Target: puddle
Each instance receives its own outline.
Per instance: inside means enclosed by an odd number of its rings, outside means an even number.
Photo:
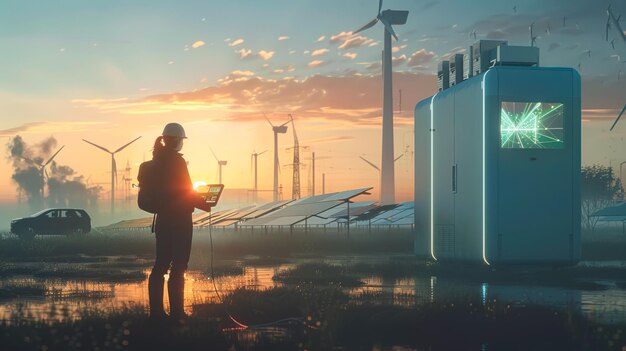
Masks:
[[[440,276],[426,276],[422,273],[418,276],[399,279],[390,279],[373,273],[360,278],[365,284],[358,287],[344,289],[353,303],[376,303],[412,307],[433,302],[478,301],[485,303],[492,300],[505,301],[513,305],[542,305],[557,308],[565,308],[577,310],[593,321],[612,324],[626,322],[626,290],[620,288],[611,281],[603,281],[607,289],[590,291],[573,288],[485,283],[453,280]],[[7,286],[44,286],[46,291],[40,296],[29,296],[0,300],[0,319],[9,322],[17,315],[29,319],[41,321],[56,321],[78,319],[85,310],[99,310],[103,311],[138,305],[148,306],[147,277],[151,270],[143,269],[146,279],[136,282],[110,282],[73,280],[62,278],[48,279],[29,276],[14,276],[0,281],[0,288]],[[243,274],[231,276],[218,276],[215,282],[222,295],[241,287],[264,290],[283,285],[271,278],[276,274],[295,267],[297,263],[308,262],[304,260],[294,263],[284,263],[267,266],[243,266]],[[193,304],[218,301],[212,281],[204,272],[191,271],[186,274],[185,295],[186,312],[191,313]],[[346,265],[357,262],[378,263],[381,258],[334,257],[323,262]],[[625,262],[612,262],[608,267],[625,267]],[[591,267],[605,266],[590,262],[584,264]]]

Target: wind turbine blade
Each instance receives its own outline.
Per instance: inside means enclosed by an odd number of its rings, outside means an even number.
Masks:
[[[273,129],[274,127],[274,126],[271,121],[266,117],[268,116],[265,116],[266,121],[272,126]]]
[[[620,113],[614,122],[611,128],[610,129],[611,132],[621,117],[624,113],[626,109],[626,104],[623,109],[622,109]]]
[[[385,17],[380,17],[380,20],[384,25],[387,31],[398,41],[398,38],[396,34],[391,25]]]
[[[220,162],[218,158],[212,148],[209,146],[209,148],[215,159],[218,163]]]
[[[113,153],[116,153],[122,150],[134,142],[141,138],[141,136],[138,137],[126,144],[114,151]]]
[[[56,153],[55,152],[46,163],[42,165],[44,167],[48,165],[57,155],[64,147],[64,144]]]
[[[96,147],[106,152],[111,154],[112,152],[108,150],[108,149],[98,145],[85,139],[82,139],[83,141]]]
[[[361,156],[359,156],[362,160],[377,170],[380,171],[380,168],[374,164],[363,157]]]
[[[400,155],[394,159],[394,162],[398,160],[404,156],[404,154],[402,154]]]
[[[266,150],[262,152],[257,155],[258,156],[259,156],[267,152],[269,150]]]
[[[289,120],[281,125],[279,126],[281,127],[286,125],[292,121],[292,119]]]
[[[376,24],[379,20],[378,16],[377,18],[375,18],[363,26],[352,33],[352,35],[354,35],[360,32],[370,28]]]
[[[383,0],[381,0],[379,1],[378,14],[379,14],[381,13]]]

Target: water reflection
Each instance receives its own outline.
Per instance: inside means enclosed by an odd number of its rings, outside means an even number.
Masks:
[[[613,286],[606,290],[588,291],[568,288],[522,285],[491,284],[483,282],[465,282],[427,275],[399,279],[391,278],[381,275],[369,275],[361,278],[365,284],[359,287],[344,289],[353,303],[375,303],[411,307],[436,302],[477,301],[485,305],[489,301],[497,300],[520,306],[534,304],[560,308],[572,308],[579,311],[591,320],[604,323],[623,323],[626,319],[626,291]],[[46,287],[42,297],[26,297],[0,301],[0,319],[8,321],[15,315],[41,321],[54,321],[80,318],[86,310],[109,310],[132,306],[148,306],[147,279],[140,282],[111,283],[94,281],[73,281],[62,279],[44,279],[28,277],[13,277],[0,281],[0,287],[37,285]],[[217,277],[215,282],[221,294],[226,294],[240,287],[263,290],[283,285],[272,279],[275,274],[296,267],[294,263],[266,267],[246,266],[241,275]],[[211,278],[203,272],[188,272],[185,278],[185,304],[187,313],[191,313],[193,304],[209,302],[218,303]],[[354,262],[356,258],[349,258],[346,262]],[[342,260],[333,259],[336,264]],[[149,269],[143,272],[148,275]]]

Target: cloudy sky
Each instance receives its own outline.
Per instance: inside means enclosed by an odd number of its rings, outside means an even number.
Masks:
[[[378,173],[358,158],[362,156],[380,164],[381,79],[380,70],[383,31],[380,25],[353,36],[350,32],[374,18],[378,5],[376,0],[347,0],[189,1],[142,0],[42,1],[3,0],[0,6],[2,61],[0,68],[0,136],[5,144],[18,133],[30,145],[52,136],[65,148],[56,159],[95,183],[108,183],[111,162],[105,153],[81,141],[83,137],[112,150],[141,135],[141,139],[118,155],[118,164],[135,166],[150,155],[150,147],[166,122],[177,121],[186,126],[189,136],[184,150],[194,180],[216,181],[216,163],[208,148],[230,163],[224,168],[224,180],[229,188],[251,188],[250,155],[269,148],[270,152],[259,157],[259,180],[261,189],[271,189],[272,132],[263,115],[278,123],[286,122],[288,112],[294,116],[300,144],[309,147],[300,154],[308,168],[311,151],[317,153],[317,187],[320,191],[321,173],[326,173],[327,191],[336,191],[351,187],[378,186]],[[400,40],[394,43],[395,155],[405,154],[396,164],[398,200],[409,200],[412,196],[412,110],[416,103],[436,91],[435,71],[437,62],[451,53],[463,52],[475,39],[469,34],[475,31],[477,39],[503,39],[514,45],[529,45],[528,26],[533,22],[543,65],[579,68],[583,81],[583,163],[618,164],[626,159],[626,124],[609,133],[611,122],[626,101],[626,44],[613,27],[608,42],[604,40],[607,1],[557,0],[528,1],[458,0],[386,0],[382,7],[411,11],[406,25],[395,28]],[[0,162],[0,202],[16,201],[16,186],[11,181],[12,168],[4,145]],[[287,197],[291,193],[289,164],[293,139],[291,132],[280,137],[281,179]],[[310,168],[302,169],[302,194],[308,194]],[[614,1],[614,13],[626,15],[626,1]]]

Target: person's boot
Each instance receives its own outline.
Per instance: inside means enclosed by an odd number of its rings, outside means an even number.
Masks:
[[[150,274],[148,283],[149,301],[149,307],[150,311],[149,313],[150,319],[156,321],[160,320],[164,320],[167,318],[167,314],[165,313],[163,305],[164,285],[164,278],[162,275],[154,274]]]
[[[177,275],[170,274],[170,277],[168,281],[168,293],[170,305],[170,316],[173,322],[182,322],[187,317],[184,311],[184,275],[177,276]]]

